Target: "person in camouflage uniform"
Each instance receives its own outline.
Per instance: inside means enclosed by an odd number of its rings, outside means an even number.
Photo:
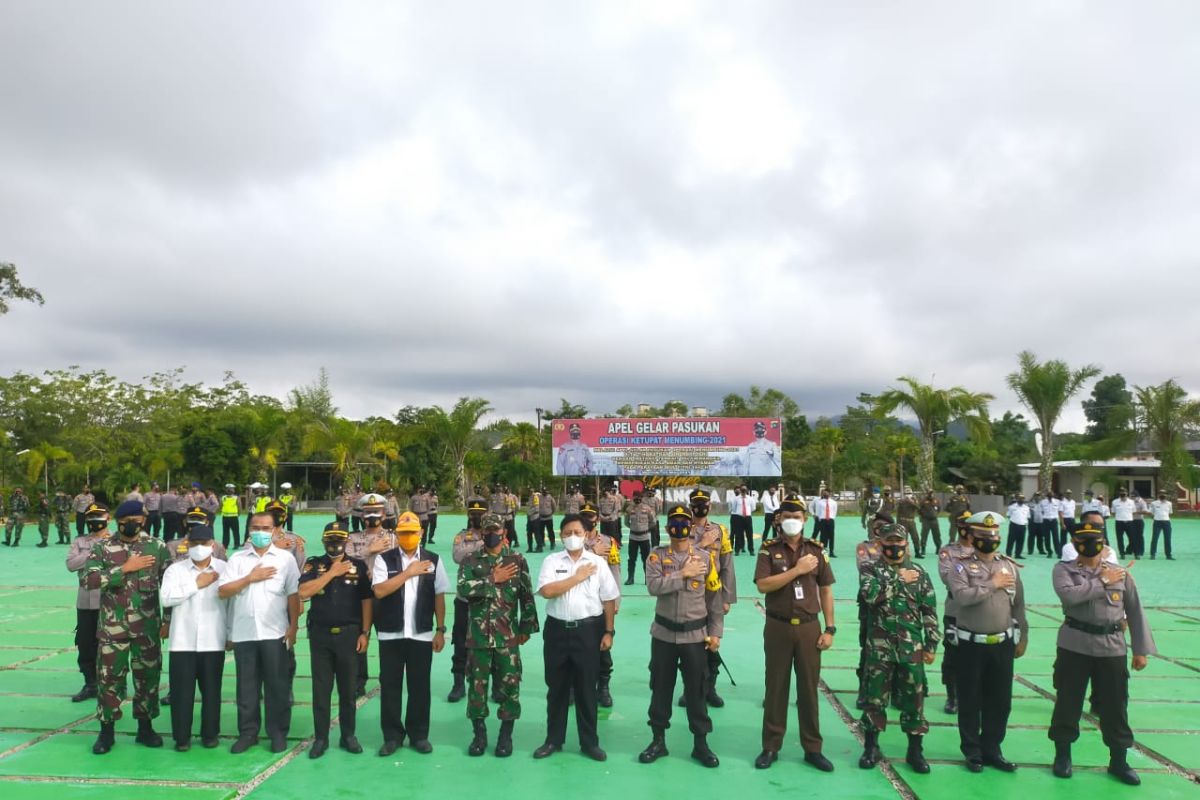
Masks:
[[[5,525],[5,533],[4,546],[19,546],[21,534],[30,505],[29,499],[21,488],[17,487],[13,489],[9,500],[7,521]]]
[[[150,747],[160,747],[163,739],[153,730],[152,721],[159,713],[158,689],[162,665],[161,648],[162,613],[160,607],[159,592],[162,575],[172,562],[170,555],[162,541],[143,531],[146,519],[143,505],[137,501],[125,501],[116,509],[119,535],[96,543],[88,560],[82,584],[85,589],[100,590],[98,674],[98,715],[102,729],[93,747],[93,753],[100,755],[110,751],[114,743],[114,724],[122,715],[121,706],[126,690],[126,675],[132,667],[134,686],[133,711],[138,723],[137,742]]]
[[[924,667],[933,663],[940,634],[933,584],[927,573],[917,564],[905,564],[908,547],[908,532],[902,525],[883,525],[880,534],[881,557],[865,565],[860,576],[860,591],[864,601],[870,608],[870,628],[867,639],[865,659],[865,703],[862,720],[866,743],[858,765],[864,769],[874,767],[882,757],[878,742],[879,734],[886,728],[886,711],[890,699],[900,711],[902,729],[908,736],[907,762],[918,773],[929,773],[929,766],[923,754],[922,740],[929,728],[922,709],[927,689]]]
[[[40,541],[36,546],[40,548],[44,548],[48,546],[48,542],[51,514],[51,510],[50,501],[44,491],[39,491],[35,504],[34,503],[38,521],[38,529],[40,537]]]
[[[963,485],[955,485],[953,496],[947,500],[943,508],[947,515],[951,529],[954,530],[958,520],[962,517],[963,513],[971,511],[970,502]]]
[[[487,701],[489,678],[494,678],[502,696],[497,715],[502,722],[494,754],[503,758],[512,754],[512,729],[521,712],[519,694],[522,666],[519,649],[539,628],[529,567],[523,556],[510,550],[506,545],[503,522],[499,514],[487,513],[482,518],[483,548],[462,563],[458,581],[458,594],[469,603],[469,626],[467,637],[469,682],[467,716],[472,720],[474,735],[468,750],[469,756],[480,756],[487,747],[486,721],[489,711]]]
[[[54,521],[58,538],[57,544],[71,544],[69,518],[72,508],[71,498],[62,490],[58,488],[53,499]]]
[[[897,503],[895,514],[897,524],[903,527],[913,539],[915,552],[911,555],[917,558],[923,558],[923,552],[916,537],[917,530],[916,519],[919,513],[919,506],[911,490],[905,490]]]
[[[856,671],[859,684],[856,707],[859,711],[865,707],[865,666],[867,635],[870,629],[869,606],[864,600],[861,590],[861,581],[866,568],[880,557],[881,553],[878,535],[882,525],[894,523],[894,518],[882,512],[876,512],[868,523],[868,538],[856,546],[856,565],[860,582],[860,590],[856,596],[860,657]]]

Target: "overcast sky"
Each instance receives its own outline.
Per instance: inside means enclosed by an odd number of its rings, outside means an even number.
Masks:
[[[1120,372],[1139,385],[1175,377],[1200,390],[1195,314],[1200,272],[1200,5],[1193,3],[873,3],[728,2],[481,3],[77,3],[11,0],[0,8],[0,257],[47,296],[44,308],[19,304],[0,324],[4,370],[102,366],[127,379],[185,364],[189,378],[215,381],[231,369],[259,392],[280,395],[328,366],[342,412],[357,416],[482,394],[503,414],[527,418],[564,397],[599,413],[642,401],[719,405],[721,395],[757,384],[787,390],[811,417],[838,413],[862,391],[880,391],[901,374],[996,394],[995,414],[1016,405],[1003,383],[1021,349]],[[1064,428],[1083,424],[1077,403]]]

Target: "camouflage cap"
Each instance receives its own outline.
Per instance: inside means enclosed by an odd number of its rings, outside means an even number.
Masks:
[[[485,529],[494,528],[503,528],[504,526],[503,522],[498,514],[492,513],[487,513],[483,515],[481,522],[481,528]]]
[[[897,523],[883,524],[878,530],[877,535],[880,540],[884,542],[891,541],[898,541],[903,542],[907,541],[909,533],[905,527]]]

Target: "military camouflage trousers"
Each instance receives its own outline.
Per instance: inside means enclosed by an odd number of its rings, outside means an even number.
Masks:
[[[469,648],[468,653],[468,691],[467,718],[472,719],[484,719],[489,716],[488,695],[490,677],[501,700],[498,707],[497,715],[500,720],[515,720],[521,717],[519,690],[522,673],[522,663],[518,646],[495,648]]]
[[[127,685],[127,675],[132,667],[134,692],[133,701],[133,714],[136,719],[155,719],[159,714],[159,687],[162,665],[161,642],[158,638],[139,637],[120,641],[101,641],[99,645],[97,674],[98,692],[98,716],[101,722],[114,722],[122,717],[121,704],[125,697]]]
[[[70,524],[66,512],[56,512],[54,520],[60,542],[70,542]]]
[[[926,690],[924,663],[898,663],[894,661],[881,659],[868,650],[865,661],[863,682],[865,701],[862,722],[865,731],[883,731],[886,727],[886,710],[891,702],[900,710],[900,722],[903,732],[924,735],[929,729],[923,711],[923,707]]]
[[[15,530],[15,538],[19,541],[25,522],[24,516],[17,514],[12,514],[9,517],[5,526],[5,541],[9,542]]]

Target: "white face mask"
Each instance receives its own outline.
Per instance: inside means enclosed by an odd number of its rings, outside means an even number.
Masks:
[[[797,536],[803,532],[804,523],[801,519],[790,518],[781,521],[781,529],[786,536],[793,537]]]
[[[201,562],[207,559],[212,555],[213,549],[212,545],[198,545],[188,548],[188,555],[193,562]]]
[[[583,536],[574,535],[561,538],[566,550],[573,552],[581,550],[584,545],[584,540]]]

